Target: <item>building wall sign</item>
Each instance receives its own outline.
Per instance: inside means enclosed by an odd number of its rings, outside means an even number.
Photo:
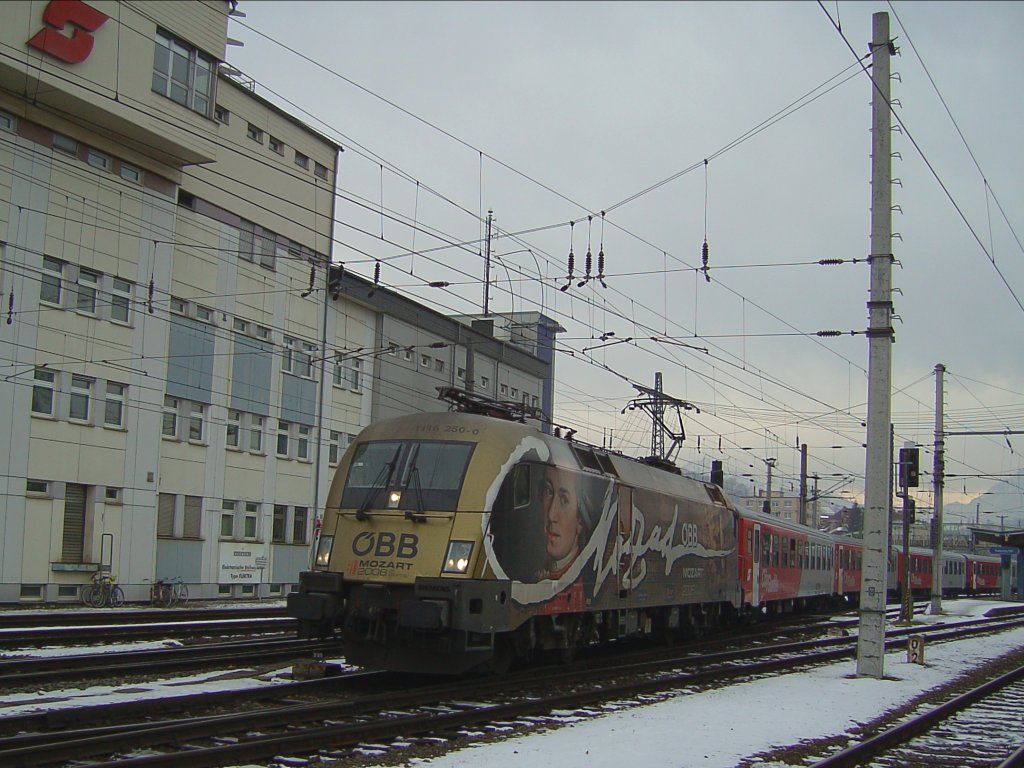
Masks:
[[[244,583],[255,584],[262,582],[263,570],[268,567],[269,563],[268,553],[266,545],[253,542],[222,542],[220,546],[218,583],[223,584]]]
[[[92,52],[94,39],[91,33],[95,31],[107,21],[108,16],[78,0],[51,0],[44,11],[43,20],[47,25],[28,41],[28,45],[69,64],[77,64],[83,62]],[[72,26],[70,37],[63,33],[69,22]]]

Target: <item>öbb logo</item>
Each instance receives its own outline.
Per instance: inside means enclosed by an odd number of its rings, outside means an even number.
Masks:
[[[94,41],[92,34],[107,21],[108,16],[78,0],[51,0],[44,11],[43,20],[47,25],[28,41],[28,45],[69,64],[77,64],[83,62],[92,52]],[[69,21],[73,26],[70,37],[62,33]]]
[[[418,536],[414,534],[404,533],[399,536],[391,532],[364,532],[359,534],[353,539],[352,552],[359,557],[370,555],[381,558],[395,557],[405,559],[414,558],[418,552]]]

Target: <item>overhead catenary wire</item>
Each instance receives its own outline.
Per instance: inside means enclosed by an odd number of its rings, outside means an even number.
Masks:
[[[381,263],[379,261],[376,263]]]

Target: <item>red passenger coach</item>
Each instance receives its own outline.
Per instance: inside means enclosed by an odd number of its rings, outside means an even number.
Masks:
[[[910,548],[910,578],[911,594],[915,596],[926,596],[931,593],[932,585],[932,573],[933,555],[931,550]],[[897,594],[902,594],[902,588],[904,569],[904,556],[902,550],[895,550],[893,557],[895,564],[895,578],[890,590]]]
[[[833,561],[832,538],[826,534],[767,515],[742,510],[738,515],[739,574],[744,606],[755,609],[764,608],[773,612],[785,612],[829,599],[832,595],[832,567]]]
[[[855,604],[859,604],[859,595],[861,587],[863,556],[863,544],[853,539],[840,539],[835,541],[834,593],[843,597]]]
[[[967,578],[966,589],[969,594],[974,594],[996,592],[999,588],[999,579],[1001,567],[1000,558],[980,555],[967,555]]]

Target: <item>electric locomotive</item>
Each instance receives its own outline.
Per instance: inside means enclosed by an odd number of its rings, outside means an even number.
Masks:
[[[549,651],[565,659],[581,646],[639,634],[676,634],[716,622],[742,608],[737,569],[737,511],[717,485],[686,478],[665,462],[644,462],[547,434],[524,422],[494,416],[523,416],[507,404],[487,406],[460,390],[442,392],[465,410],[421,413],[378,422],[364,429],[341,460],[329,492],[312,570],[301,573],[299,590],[288,596],[288,612],[297,618],[300,636],[338,634],[351,663],[405,671],[456,673],[479,667],[503,670],[513,661]]]

